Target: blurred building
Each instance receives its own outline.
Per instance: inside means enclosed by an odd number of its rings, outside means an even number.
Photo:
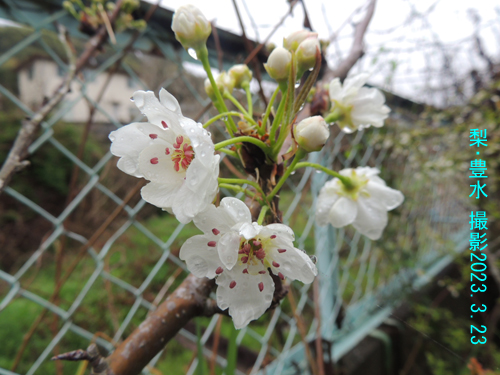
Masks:
[[[99,73],[91,69],[86,69],[80,79],[72,83],[71,91],[65,98],[62,104],[64,114],[62,120],[68,122],[80,123],[87,122],[92,102],[96,101],[104,88],[94,119],[96,123],[107,123],[115,121],[124,123],[131,122],[139,113],[135,105],[130,99],[133,93],[143,88],[125,73],[115,72],[112,76],[107,72]],[[18,81],[19,99],[33,110],[37,108],[53,94],[61,84],[65,75],[66,71],[53,61],[43,58],[36,58],[23,65],[18,71]]]

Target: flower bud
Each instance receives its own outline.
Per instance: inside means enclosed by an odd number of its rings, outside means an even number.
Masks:
[[[289,50],[289,51],[293,51],[297,50],[298,46],[306,39],[311,38],[316,38],[317,40],[318,33],[305,30],[300,30],[290,34],[287,38],[284,38],[283,45],[283,47]]]
[[[298,79],[308,70],[313,68],[316,64],[316,51],[321,47],[317,38],[307,38],[299,45],[296,51],[297,62],[298,72]]]
[[[267,64],[263,64],[270,77],[274,79],[279,82],[287,80],[290,71],[291,61],[292,56],[290,52],[284,48],[278,47],[273,50],[268,59]]]
[[[192,5],[183,5],[178,8],[174,14],[172,22],[172,30],[174,31],[176,39],[181,43],[186,50],[192,48],[196,50],[204,46],[208,37],[211,32],[211,25],[199,9]]]
[[[232,93],[235,85],[234,80],[230,75],[225,72],[221,72],[215,79],[218,88],[222,95],[225,92]],[[204,83],[205,92],[206,92],[208,96],[212,101],[216,101],[216,96],[210,81],[207,77]]]
[[[308,152],[319,151],[322,149],[330,134],[327,124],[321,116],[314,116],[305,119],[294,125],[294,137],[299,146]]]
[[[242,88],[242,84],[245,82],[249,83],[252,79],[252,73],[246,64],[240,64],[234,66],[229,69],[228,73],[231,78],[234,82],[234,87],[240,89]]]

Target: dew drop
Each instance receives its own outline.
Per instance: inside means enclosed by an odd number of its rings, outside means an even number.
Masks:
[[[203,150],[200,155],[203,159],[206,155],[206,154]]]
[[[295,87],[296,88],[298,88],[300,85],[300,80],[298,80],[297,82],[296,80]]]
[[[188,52],[188,53],[193,59],[198,60],[196,52],[193,48],[189,48],[187,52]]]
[[[114,135],[110,135],[109,138],[112,142],[114,142],[116,138],[115,137]]]
[[[134,97],[133,100],[135,103],[138,108],[139,106],[139,108],[144,106],[144,99],[142,95],[138,95],[135,99]]]
[[[291,175],[293,175],[297,172],[295,171],[293,171],[292,170]]]

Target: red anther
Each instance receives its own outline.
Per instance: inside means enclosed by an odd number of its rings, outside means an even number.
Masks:
[[[279,263],[278,263],[274,261],[273,260],[272,265],[277,268],[280,266]]]
[[[161,123],[164,129],[165,127],[165,129],[168,128],[168,126],[166,122],[165,121],[161,121]]]
[[[265,274],[268,272],[266,270],[263,270],[259,271],[259,274]]]
[[[174,144],[175,149],[176,148],[179,148],[180,146],[183,142],[183,136],[178,136],[176,139],[176,144]]]
[[[218,229],[214,228],[213,227],[212,232],[214,235],[218,235],[220,232]]]
[[[210,247],[216,247],[217,244],[216,241],[210,241],[206,244]]]
[[[248,269],[244,269],[242,273],[247,274],[248,274]]]
[[[218,275],[222,273],[223,272],[223,268],[219,266],[216,270],[215,273]]]
[[[151,158],[150,161],[151,164],[158,164],[159,160],[157,157],[153,157],[155,158]]]
[[[260,293],[261,292],[264,290],[264,286],[263,282],[260,282],[258,285]]]
[[[166,148],[165,153],[167,155],[171,154],[170,153],[170,152],[169,148]]]
[[[272,239],[274,239],[278,236],[274,235],[271,235],[270,238]]]
[[[259,247],[261,246],[261,242],[256,240],[255,241],[254,239],[253,244],[255,247]]]
[[[175,171],[178,172],[180,170],[179,163],[177,162],[175,162],[174,167]]]
[[[282,253],[286,252],[286,249],[278,249],[279,254],[280,253]]]
[[[231,281],[229,286],[232,290],[236,285],[236,281],[232,280],[234,281]]]
[[[151,139],[155,139],[159,136],[156,134],[149,134],[149,136]]]
[[[248,261],[248,256],[243,257],[241,259],[242,263],[247,263]]]
[[[279,271],[278,275],[281,280],[284,280],[285,279],[284,275],[280,272]]]
[[[242,248],[242,249],[246,254],[250,254],[249,253],[251,249],[251,248],[250,244],[246,243]]]
[[[260,260],[264,259],[266,255],[265,251],[261,248],[259,250],[255,251],[254,252],[255,256]]]

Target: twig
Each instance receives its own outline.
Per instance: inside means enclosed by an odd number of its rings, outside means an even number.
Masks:
[[[325,81],[328,81],[335,77],[339,77],[343,81],[354,64],[364,55],[364,36],[375,11],[376,0],[370,0],[364,19],[357,24],[355,28],[353,44],[352,43],[351,49],[348,55],[339,65],[336,69],[330,72],[330,74],[325,74]]]
[[[13,175],[27,166],[30,162],[22,160],[26,158],[28,148],[31,144],[36,133],[40,127],[41,123],[50,111],[55,108],[68,92],[70,89],[70,85],[76,71],[75,58],[72,47],[68,38],[66,30],[62,25],[59,25],[59,36],[65,50],[69,62],[68,71],[62,84],[48,102],[37,111],[31,119],[24,121],[11,149],[0,171],[0,194],[9,183]]]
[[[218,349],[220,338],[220,334],[222,323],[223,317],[222,315],[218,317],[218,319],[214,333],[214,337],[212,351],[212,356],[211,356],[209,364],[210,368],[210,375],[215,375],[217,352],[218,354]]]
[[[296,308],[297,310],[297,305],[291,288],[289,288],[289,301],[295,320],[296,320],[297,328],[301,337],[302,344],[303,344],[306,356],[310,366],[311,371],[313,375],[319,375],[317,365],[313,357],[309,346],[306,339],[307,334],[305,326],[302,317],[297,313]]]
[[[91,343],[85,352],[81,349],[74,351],[62,354],[51,358],[51,360],[82,361],[88,361],[90,364],[92,369],[92,373],[100,375],[112,375],[112,372],[110,370],[109,365],[105,358],[100,355],[97,344]]]

